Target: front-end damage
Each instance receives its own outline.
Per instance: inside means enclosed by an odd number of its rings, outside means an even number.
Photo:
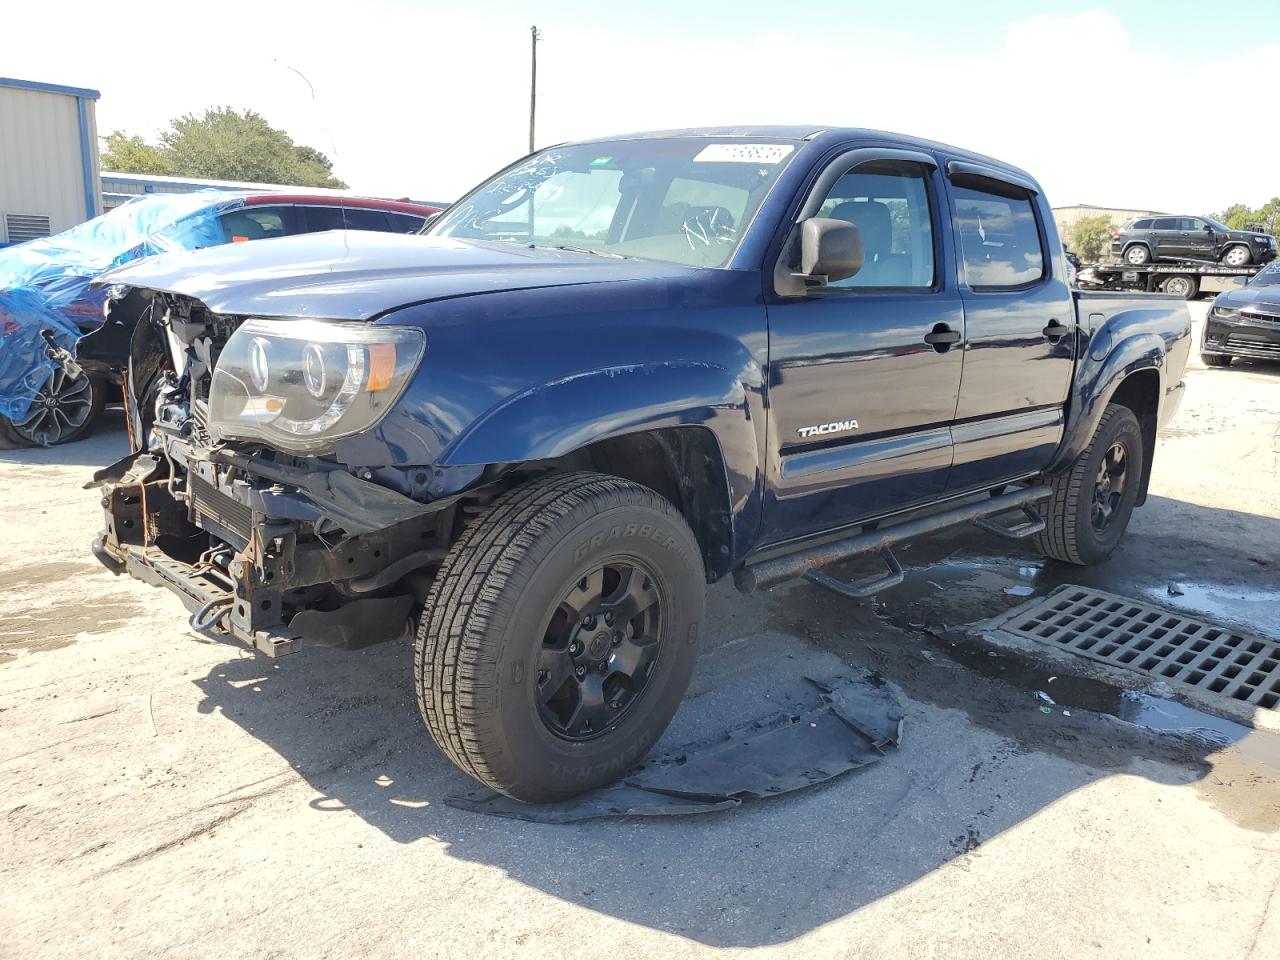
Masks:
[[[216,439],[209,415],[211,375],[230,337],[248,318],[212,314],[190,297],[151,292],[131,344],[130,377],[126,385],[132,455],[100,473],[105,524],[92,549],[105,566],[175,592],[192,613],[191,626],[201,633],[229,634],[272,656],[292,651],[303,640],[346,647],[399,637],[424,597],[431,569],[442,559],[458,518],[457,504],[446,499],[427,503],[375,481],[373,473],[312,455],[287,455],[261,442]],[[406,476],[402,487],[411,491],[414,482]]]

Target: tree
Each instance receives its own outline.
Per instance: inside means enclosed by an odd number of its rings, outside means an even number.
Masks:
[[[170,170],[166,156],[161,150],[147,143],[139,136],[127,136],[120,130],[112,132],[105,137],[105,147],[100,156],[101,167],[110,171],[134,173],[169,174]]]
[[[1264,231],[1273,235],[1280,231],[1280,197],[1274,197],[1260,208],[1253,209],[1244,204],[1236,203],[1220,213],[1214,214],[1213,218],[1220,221],[1230,228],[1239,230],[1250,229],[1255,226],[1261,226]]]
[[[1100,260],[1114,228],[1111,219],[1103,214],[1081,218],[1072,225],[1069,232],[1069,248],[1079,256],[1084,263]]]
[[[241,112],[225,107],[206,110],[202,116],[186,114],[171,121],[170,128],[160,134],[159,143],[153,146],[137,136],[127,136],[122,130],[109,133],[101,162],[105,168],[131,172],[344,189],[346,184],[332,175],[332,162],[321,152],[309,146],[296,144],[285,131],[273,127],[259,114],[251,110]]]

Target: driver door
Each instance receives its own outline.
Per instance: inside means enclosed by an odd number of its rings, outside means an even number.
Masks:
[[[865,252],[864,265],[856,276],[811,289],[803,296],[772,297],[767,305],[770,336],[769,388],[769,494],[764,513],[762,543],[769,544],[804,537],[935,499],[945,490],[952,459],[951,422],[955,415],[964,349],[964,315],[951,261],[949,230],[942,229],[936,166],[932,156],[895,151],[879,160],[873,150],[857,150],[834,162],[844,168],[827,172],[803,209],[817,216],[848,220],[859,227]]]

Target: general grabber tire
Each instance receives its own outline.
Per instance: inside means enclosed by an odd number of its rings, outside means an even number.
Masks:
[[[415,647],[415,677],[421,713],[437,745],[458,766],[485,785],[515,799],[536,803],[558,801],[615,780],[645,755],[666,728],[683,697],[693,669],[704,606],[704,569],[698,544],[680,512],[654,491],[632,482],[600,474],[580,472],[542,477],[507,492],[467,528],[445,558],[428,597]]]
[[[1108,558],[1118,545],[1124,533],[1136,502],[1145,461],[1143,438],[1138,420],[1129,408],[1110,403],[1105,410],[1092,441],[1070,468],[1052,480],[1053,495],[1041,508],[1047,529],[1035,536],[1036,546],[1047,557],[1079,565],[1097,564]]]

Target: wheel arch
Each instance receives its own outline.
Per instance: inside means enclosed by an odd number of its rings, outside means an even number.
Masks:
[[[1146,501],[1156,440],[1161,389],[1161,379],[1159,371],[1154,366],[1133,371],[1117,384],[1109,399],[1109,403],[1126,407],[1133,412],[1139,423],[1143,440],[1143,467],[1136,504],[1141,505]]]
[[[1165,389],[1163,367],[1166,350],[1165,342],[1159,335],[1149,333],[1135,335],[1120,341],[1099,361],[1087,355],[1074,387],[1063,442],[1046,473],[1053,475],[1068,469],[1087,447],[1109,403],[1119,403],[1133,411],[1142,429],[1145,456],[1139,490],[1139,504],[1145,500],[1154,453],[1161,398]]]
[[[589,469],[635,481],[663,495],[681,511],[698,539],[709,581],[723,576],[755,537],[763,493],[759,454],[763,416],[754,377],[740,377],[718,365],[698,362],[672,362],[598,370],[537,387],[507,399],[457,438],[442,454],[440,466],[486,465],[505,475]]]

